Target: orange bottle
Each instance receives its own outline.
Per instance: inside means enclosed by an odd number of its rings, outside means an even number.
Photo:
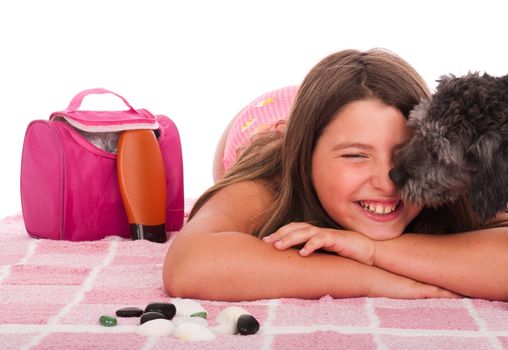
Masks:
[[[165,229],[166,215],[166,180],[162,155],[153,130],[128,130],[120,133],[118,141],[117,160],[117,175],[121,195],[131,230],[132,240],[144,239],[161,243],[166,242],[167,238]]]

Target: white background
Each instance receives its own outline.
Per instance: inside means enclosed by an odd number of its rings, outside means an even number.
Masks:
[[[119,1],[97,0],[80,1],[66,0],[1,0],[0,5],[0,175],[0,217],[20,211],[19,174],[22,145],[26,126],[32,119],[47,119],[52,111],[65,109],[74,94],[84,89],[102,87],[118,92],[129,100],[135,107],[170,116],[179,128],[183,144],[186,197],[196,197],[212,183],[211,168],[215,145],[225,125],[241,108],[262,93],[283,86],[300,83],[306,72],[323,57],[340,49],[382,47],[395,51],[412,64],[423,76],[432,89],[436,78],[445,73],[463,74],[472,69],[499,75],[508,74],[508,30],[506,1],[375,1],[310,0],[306,1],[246,0]],[[84,107],[124,108],[115,98],[105,99],[101,96],[90,100]]]

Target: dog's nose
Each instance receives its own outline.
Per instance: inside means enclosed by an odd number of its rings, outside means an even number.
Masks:
[[[400,169],[396,168],[392,168],[389,172],[389,176],[393,183],[398,187],[402,187],[406,181],[408,176],[406,172]]]

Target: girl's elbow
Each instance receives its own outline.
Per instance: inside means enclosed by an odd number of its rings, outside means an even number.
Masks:
[[[186,278],[185,271],[189,270],[186,266],[185,258],[170,248],[164,261],[163,268],[163,274],[162,279],[165,290],[170,297],[188,297],[189,282],[189,278]]]
[[[200,262],[189,257],[193,255],[188,251],[184,254],[179,254],[178,251],[170,248],[166,256],[163,266],[163,275],[162,277],[165,290],[169,296],[183,298],[197,298],[199,291],[200,283],[195,283],[201,279],[200,274],[203,266],[198,266]]]
[[[508,302],[508,273],[504,272],[505,279],[500,283],[502,287],[497,299],[497,300],[505,302]],[[508,263],[506,267],[508,269]],[[508,271],[508,270],[506,270],[504,271]]]
[[[172,297],[186,297],[185,292],[186,286],[182,283],[183,281],[179,274],[178,270],[170,266],[173,264],[168,264],[166,259],[163,269],[163,282],[164,288],[167,294]]]

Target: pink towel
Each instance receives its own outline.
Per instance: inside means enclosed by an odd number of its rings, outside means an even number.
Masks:
[[[184,342],[171,337],[146,337],[133,333],[140,320],[136,318],[119,318],[117,327],[102,327],[98,322],[100,315],[114,315],[116,310],[128,306],[143,307],[153,301],[172,301],[163,290],[161,279],[162,260],[170,243],[160,244],[144,241],[133,241],[112,237],[93,242],[69,242],[31,239],[25,232],[21,216],[17,215],[3,219],[0,225],[0,349],[243,349],[508,349],[508,303],[474,299],[442,300],[438,299],[418,300],[396,300],[384,298],[368,298],[334,299],[326,296],[318,300],[280,299],[235,303],[198,301],[208,312],[210,325],[214,324],[215,317],[225,306],[234,305],[244,307],[260,321],[261,328],[258,334],[249,336],[221,335],[212,341],[198,342]]]

